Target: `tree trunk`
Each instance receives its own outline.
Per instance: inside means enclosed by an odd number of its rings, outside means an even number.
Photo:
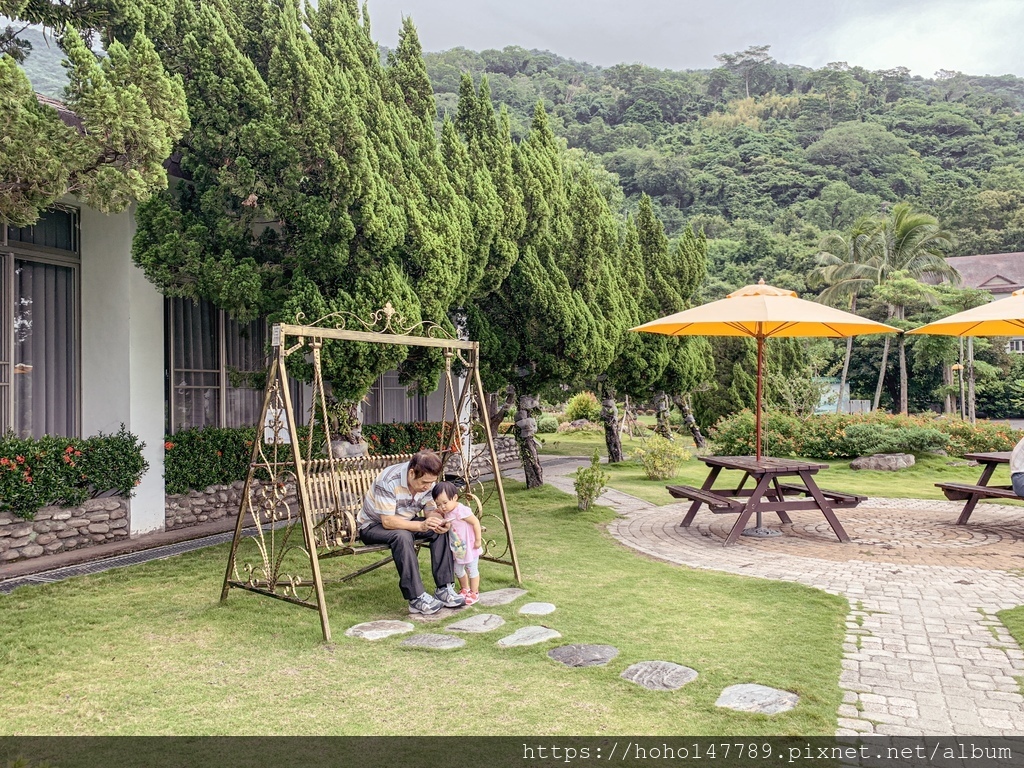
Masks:
[[[851,361],[853,337],[847,337],[846,342],[846,351],[841,376],[836,411],[837,414],[843,412],[843,396],[846,386],[850,361]]]
[[[967,342],[968,356],[968,390],[967,394],[968,402],[968,416],[969,420],[972,425],[976,423],[975,380],[973,337],[970,337]]]
[[[905,350],[905,335],[901,333],[899,337],[898,348],[899,356],[900,378],[900,413],[904,415],[908,415],[908,381]]]
[[[873,410],[878,410],[886,371],[888,354],[889,353],[890,337],[887,335],[884,340],[883,352],[880,369],[873,406]]]
[[[689,404],[688,398],[681,396],[675,396],[673,399],[683,416],[683,423],[689,430],[694,440],[695,448],[702,449],[706,447],[706,441],[701,432],[696,422]]]
[[[948,416],[953,414],[953,397],[951,393],[951,389],[953,385],[953,374],[951,369],[948,365],[943,365],[942,373],[943,377],[943,383],[947,389],[944,402],[943,410],[943,414]]]
[[[664,391],[660,391],[655,394],[654,402],[656,413],[656,424],[655,433],[671,441],[672,437],[672,433],[670,420],[669,399],[667,395]]]
[[[519,398],[519,409],[516,413],[514,431],[523,465],[527,488],[535,488],[543,485],[543,470],[539,459],[537,441],[535,437],[537,430],[536,422],[531,413],[539,410],[540,400],[538,395],[524,395]]]
[[[620,463],[624,458],[618,419],[618,414],[614,391],[609,388],[605,393],[602,403],[601,418],[604,425],[605,437],[608,456],[608,463]]]
[[[959,362],[960,366],[959,373],[959,388],[960,392],[959,403],[960,420],[966,419],[966,404],[965,389],[964,364],[965,360],[964,353],[964,337],[960,336],[960,350]]]
[[[505,397],[504,401],[500,399],[502,393],[489,393],[486,398],[487,404],[489,421],[493,439],[499,436],[499,426],[506,416],[510,412],[514,409],[516,401],[516,392],[513,386],[509,384],[504,393]]]

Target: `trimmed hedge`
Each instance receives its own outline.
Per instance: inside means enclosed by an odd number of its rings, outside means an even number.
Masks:
[[[940,448],[957,457],[971,452],[1011,450],[1024,433],[1005,424],[980,422],[973,426],[967,422],[933,415],[902,416],[875,412],[867,414],[822,414],[801,418],[777,412],[768,412],[763,415],[762,451],[765,455],[782,456],[799,456],[828,459],[854,458],[875,453],[922,453]],[[711,431],[711,438],[718,452],[724,455],[748,455],[754,452],[754,414],[747,409],[720,420]]]
[[[227,485],[246,477],[254,439],[263,435],[256,427],[232,428],[220,428],[208,427],[184,430],[165,438],[165,480],[167,493],[180,494],[193,490],[201,490],[213,485]],[[417,422],[419,423],[363,425],[362,432],[370,453],[374,455],[404,453],[413,453],[423,448],[440,449],[447,424],[439,422]],[[300,438],[307,439],[308,429],[299,427]],[[314,440],[318,445],[323,443],[324,438],[318,435]],[[290,455],[290,448],[284,445],[285,456]]]
[[[39,438],[18,438],[9,433],[0,438],[0,510],[9,511],[21,518],[32,520],[40,507],[51,505],[76,506],[89,498],[113,492],[129,498],[149,466],[141,454],[145,445],[122,425],[118,433],[113,435],[100,434],[85,439],[50,436]]]

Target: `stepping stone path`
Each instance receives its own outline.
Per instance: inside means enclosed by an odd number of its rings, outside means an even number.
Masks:
[[[461,638],[449,635],[424,633],[422,634],[417,634],[405,639],[400,645],[406,647],[421,648],[435,650],[447,650],[459,648],[465,645],[466,641]]]
[[[575,644],[555,648],[548,652],[549,657],[570,667],[583,667],[605,665],[619,654],[618,649],[610,645],[584,644]]]
[[[505,589],[494,590],[481,593],[478,601],[476,605],[482,607],[491,607],[508,604],[527,594],[527,590],[515,588],[503,588]]]
[[[521,628],[512,634],[498,641],[497,644],[500,647],[509,647],[533,645],[562,637],[560,633],[552,629],[541,626],[528,626]]]
[[[378,640],[395,635],[414,631],[414,625],[407,622],[391,620],[378,620],[355,625],[346,630],[346,636],[370,640]]]
[[[448,631],[472,633],[483,633],[495,630],[505,624],[505,620],[500,616],[493,614],[477,614],[450,625],[446,628]]]
[[[553,604],[544,602],[531,602],[522,606],[519,610],[519,614],[530,615],[544,615],[549,614],[555,611],[557,607]]]
[[[716,706],[746,712],[754,712],[764,714],[776,714],[794,709],[800,698],[794,693],[756,684],[738,684],[725,688],[716,702]]]
[[[631,665],[619,676],[650,690],[676,690],[698,678],[698,674],[694,669],[667,661],[645,661]]]

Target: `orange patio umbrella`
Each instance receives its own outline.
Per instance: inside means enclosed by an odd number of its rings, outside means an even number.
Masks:
[[[1012,293],[1010,297],[1002,299],[949,316],[908,332],[908,334],[919,334],[961,336],[1024,336],[1024,288]]]
[[[765,339],[775,337],[817,337],[844,338],[856,335],[897,332],[897,328],[814,302],[798,299],[796,292],[767,285],[761,280],[759,284],[747,286],[731,293],[724,299],[699,306],[646,323],[630,330],[671,335],[730,336],[745,336],[757,339],[757,377],[755,443],[757,460],[761,459],[763,376],[763,348]]]

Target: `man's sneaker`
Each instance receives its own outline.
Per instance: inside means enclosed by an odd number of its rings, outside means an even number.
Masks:
[[[434,593],[434,597],[442,606],[450,608],[456,608],[463,607],[466,603],[466,598],[462,595],[456,592],[451,584],[449,584],[443,587],[439,587]]]
[[[438,612],[442,607],[442,602],[425,592],[418,597],[409,602],[409,610],[410,614],[417,614],[430,615]]]
[[[470,606],[474,604],[479,601],[479,596],[478,592],[468,591],[465,597],[465,602],[466,606]]]

